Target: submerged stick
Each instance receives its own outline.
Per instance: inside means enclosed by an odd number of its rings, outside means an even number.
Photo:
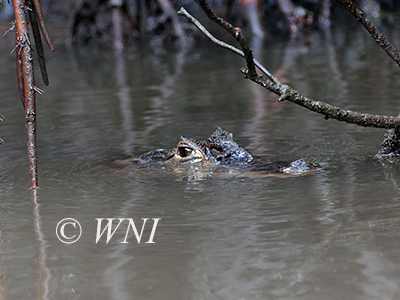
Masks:
[[[267,78],[258,75],[250,74],[250,70],[242,69],[242,72],[246,77],[279,96],[278,101],[282,101],[287,100],[297,104],[317,113],[324,115],[326,119],[335,119],[339,121],[366,127],[387,128],[394,128],[400,126],[400,118],[395,116],[377,115],[347,110],[341,108],[324,102],[311,99],[304,96],[288,85],[282,83],[265,68],[262,65],[262,72],[267,75]],[[231,45],[225,43],[212,36],[199,21],[191,16],[186,10],[182,9],[177,13],[186,17],[207,37],[213,42],[220,46],[228,49],[239,55],[246,57],[247,62],[249,58],[243,50],[243,56],[240,50]],[[227,22],[216,16],[206,4],[204,0],[202,1],[198,0],[199,4],[207,10],[207,15],[214,16],[212,20],[231,32],[233,26]],[[240,45],[250,49],[245,39],[240,41],[247,45]],[[253,65],[258,65],[253,58]]]
[[[21,67],[22,70],[18,71],[18,76],[22,77],[21,87],[23,86],[23,92],[22,94],[25,111],[26,132],[27,138],[27,150],[30,174],[31,189],[35,189],[38,187],[37,166],[36,130],[36,111],[35,86],[33,64],[33,59],[28,32],[28,23],[25,12],[26,8],[24,0],[13,0],[14,11],[16,20],[16,41],[17,65]]]

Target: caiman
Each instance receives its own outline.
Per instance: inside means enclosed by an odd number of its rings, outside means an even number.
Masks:
[[[301,159],[290,162],[276,162],[260,157],[255,157],[246,150],[238,145],[233,139],[233,134],[223,130],[218,127],[213,134],[206,140],[196,140],[192,138],[181,137],[179,142],[175,148],[171,150],[161,149],[153,150],[145,153],[137,157],[131,157],[127,159],[113,161],[113,165],[124,166],[134,163],[150,165],[153,164],[161,164],[171,168],[179,168],[187,166],[199,168],[204,167],[208,170],[216,170],[207,168],[210,166],[220,167],[221,171],[227,171],[236,173],[254,171],[258,173],[269,174],[281,174],[302,175],[317,170],[318,166]]]

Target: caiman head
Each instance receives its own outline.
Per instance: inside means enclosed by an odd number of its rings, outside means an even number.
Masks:
[[[142,154],[137,160],[143,163],[153,162],[178,163],[201,163],[224,164],[229,164],[242,165],[250,162],[254,159],[251,154],[237,144],[233,139],[233,135],[230,133],[219,128],[206,140],[201,140],[201,141],[190,138],[181,137],[179,142],[176,147],[172,150],[158,149]]]
[[[233,139],[233,135],[230,133],[219,128],[206,140],[203,141],[182,137],[176,148],[172,151],[172,155],[166,161],[185,163],[196,163],[200,162],[204,163],[223,164],[238,164],[240,165],[250,163],[253,159],[251,154],[237,144]]]
[[[221,169],[227,170],[231,165],[237,171],[241,166],[243,171],[256,171],[265,174],[279,173],[297,175],[305,174],[317,169],[318,165],[309,163],[301,159],[289,163],[277,163],[259,158],[253,159],[252,155],[234,141],[232,133],[225,131],[218,127],[213,134],[206,140],[197,140],[189,138],[181,137],[179,142],[175,148],[171,150],[163,149],[158,149],[147,152],[137,157],[121,160],[114,161],[116,166],[123,166],[133,161],[143,163],[158,163],[165,164],[169,168],[187,171],[188,169],[197,171],[195,175],[204,174],[203,170],[209,171],[215,164]]]

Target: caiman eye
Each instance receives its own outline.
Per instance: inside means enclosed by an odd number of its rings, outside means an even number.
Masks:
[[[179,147],[178,149],[180,157],[184,158],[190,156],[192,154],[193,150],[189,148],[183,147]]]

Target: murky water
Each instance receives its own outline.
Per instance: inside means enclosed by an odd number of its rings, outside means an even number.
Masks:
[[[31,202],[25,150],[24,117],[16,90],[13,56],[4,55],[0,63],[1,112],[7,119],[0,124],[0,136],[7,142],[0,148],[0,234],[0,299],[332,299],[397,299],[400,295],[399,235],[400,224],[399,163],[379,162],[371,158],[379,149],[384,130],[362,128],[329,120],[289,103],[277,103],[275,96],[244,79],[240,73],[241,59],[210,44],[186,54],[163,53],[157,56],[135,48],[124,57],[115,57],[111,53],[87,49],[72,51],[61,48],[47,56],[51,85],[45,88],[46,94],[38,97],[39,207]],[[305,94],[346,108],[368,112],[395,115],[400,111],[399,92],[399,70],[363,31],[335,32],[330,36],[314,34],[304,43],[269,43],[254,50],[258,58],[279,77]],[[147,168],[114,169],[102,163],[112,158],[163,147],[172,148],[182,135],[201,139],[209,136],[218,126],[232,132],[239,143],[254,154],[280,160],[303,158],[324,165],[320,172],[308,176],[287,178],[251,176],[242,177],[179,172]],[[123,221],[107,244],[105,234],[96,244],[97,218],[132,218],[140,235],[144,217],[148,218],[139,244],[128,220]],[[81,223],[82,236],[75,244],[63,244],[56,236],[56,225],[63,218],[74,218]],[[71,224],[65,226],[65,233],[71,237],[75,233]],[[7,54],[7,43],[1,50]]]

